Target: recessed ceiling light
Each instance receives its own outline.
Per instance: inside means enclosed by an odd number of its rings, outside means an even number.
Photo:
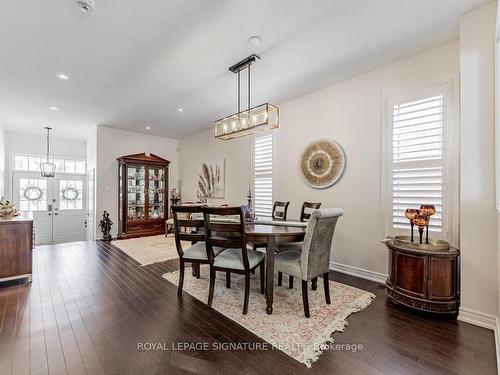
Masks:
[[[58,78],[62,80],[68,80],[69,78],[70,77],[64,74],[58,74],[57,77]]]
[[[150,126],[146,126],[147,131],[148,130],[151,130],[151,127]]]
[[[260,36],[254,35],[249,38],[248,41],[252,46],[258,46],[260,45],[262,40]]]
[[[58,107],[52,106],[48,108],[55,111],[57,111],[60,109]]]
[[[183,112],[185,110],[181,107],[179,108],[178,109],[179,112]]]

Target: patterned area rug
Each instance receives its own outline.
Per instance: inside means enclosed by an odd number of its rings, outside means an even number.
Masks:
[[[143,237],[121,240],[115,240],[111,243],[140,263],[142,266],[164,261],[178,258],[174,236],[170,233],[167,238],[163,235]],[[188,248],[191,244],[187,242],[183,242],[184,249]]]
[[[283,286],[274,286],[273,312],[270,316],[265,313],[265,297],[260,292],[258,269],[256,275],[251,276],[251,291],[248,311],[247,315],[242,315],[244,287],[244,279],[242,275],[232,274],[231,289],[226,289],[225,284],[225,273],[218,271],[212,307],[216,310],[268,342],[274,348],[278,348],[293,358],[309,367],[318,359],[323,350],[327,350],[334,341],[330,335],[337,331],[343,331],[347,323],[346,318],[351,314],[365,309],[376,296],[372,293],[339,283],[330,281],[331,306],[325,303],[322,278],[318,279],[318,287],[316,291],[310,289],[309,296],[311,318],[304,318],[301,290],[296,287],[301,285],[299,280],[295,280],[294,289],[288,289],[288,279],[284,275]],[[208,295],[209,270],[207,266],[201,266],[201,279],[196,279],[186,272],[183,290],[203,302],[207,303]],[[164,274],[163,277],[178,286],[178,271]]]

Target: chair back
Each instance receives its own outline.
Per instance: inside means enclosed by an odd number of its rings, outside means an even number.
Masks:
[[[331,208],[329,209],[319,209],[313,211],[308,222],[301,255],[301,269],[303,281],[325,274],[329,270],[330,256],[332,242],[335,229],[338,218],[343,215],[344,211],[339,208]]]
[[[273,206],[272,215],[272,219],[275,220],[283,220],[283,221],[287,220],[287,213],[288,207],[290,203],[289,201],[285,202],[279,201],[275,201]]]
[[[192,243],[201,242],[205,240],[205,235],[196,231],[185,232],[181,232],[180,227],[195,228],[204,228],[204,220],[200,218],[194,219],[195,214],[203,215],[202,206],[187,206],[172,205],[171,208],[174,221],[174,232],[177,251],[180,258],[183,258],[183,251],[181,241],[189,241]]]
[[[214,257],[213,247],[231,248],[240,249],[245,270],[249,269],[249,265],[246,245],[244,213],[243,207],[204,207],[203,209],[205,228],[205,240],[208,259],[212,264]],[[226,217],[236,217],[236,220],[224,220]]]
[[[309,220],[311,216],[312,211],[321,207],[321,203],[305,202],[304,202],[302,206],[300,216],[300,220],[301,222]]]

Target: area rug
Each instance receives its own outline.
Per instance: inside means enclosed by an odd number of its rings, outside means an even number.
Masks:
[[[164,261],[178,258],[175,242],[175,239],[173,235],[169,235],[166,238],[163,234],[156,236],[152,236],[112,241],[112,244],[117,247],[135,260],[139,262],[142,266]],[[184,249],[192,245],[188,242],[183,242]]]
[[[323,287],[321,277],[318,281],[318,287],[316,291],[310,290],[309,294],[310,312],[311,318],[304,318],[301,290],[296,287],[301,285],[296,280],[294,289],[288,289],[288,283],[285,275],[282,287],[274,285],[273,314],[267,315],[265,311],[265,297],[260,293],[259,274],[251,276],[251,291],[247,316],[242,314],[244,287],[244,276],[232,274],[231,289],[226,289],[225,284],[225,273],[218,271],[212,308],[231,319],[269,343],[271,348],[281,350],[293,358],[309,367],[316,361],[324,350],[328,350],[334,341],[331,335],[337,331],[343,331],[347,323],[346,318],[351,314],[365,309],[376,296],[372,293],[339,283],[330,281],[331,306],[325,303]],[[209,271],[208,266],[201,266],[201,279],[192,278],[188,272],[184,282],[184,293],[188,293],[206,304],[208,296]],[[178,286],[178,271],[164,274],[163,277]]]

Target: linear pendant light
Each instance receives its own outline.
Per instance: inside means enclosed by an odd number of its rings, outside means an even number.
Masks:
[[[250,98],[251,76],[250,72],[251,66],[257,59],[261,59],[257,55],[253,54],[245,59],[230,67],[229,70],[237,75],[238,79],[238,111],[231,115],[225,117],[214,122],[214,137],[220,139],[227,140],[236,138],[279,127],[279,110],[276,106],[266,103],[251,108]],[[246,110],[241,110],[240,101],[240,79],[241,71],[247,69],[248,83],[248,106]]]
[[[55,175],[56,164],[50,162],[49,155],[50,146],[49,133],[51,129],[50,127],[45,127],[45,128],[47,132],[47,147],[46,162],[44,162],[40,163],[41,175],[42,177],[53,178]]]

